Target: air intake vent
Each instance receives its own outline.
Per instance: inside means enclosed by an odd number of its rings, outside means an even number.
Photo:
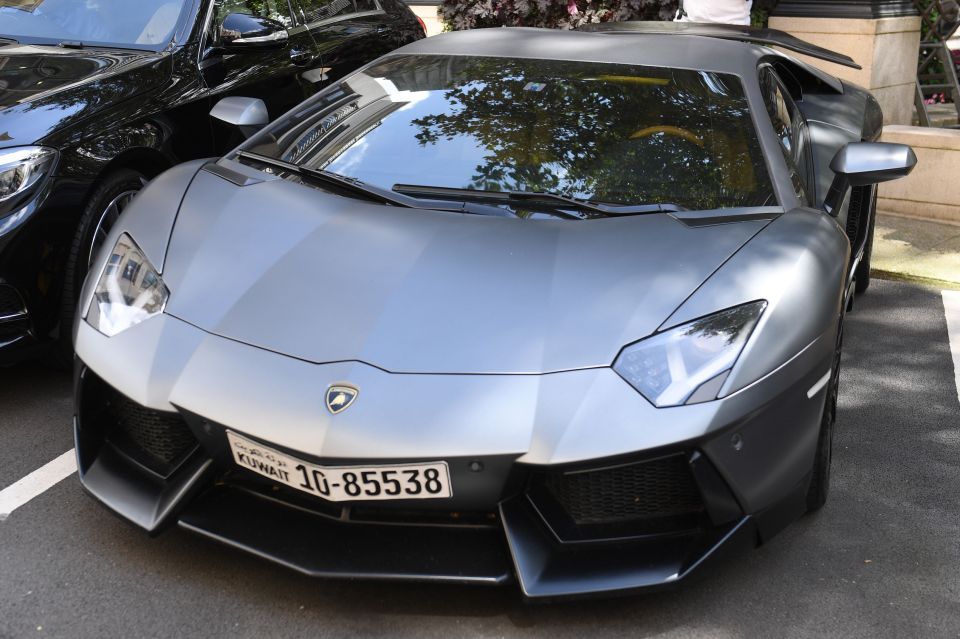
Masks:
[[[10,285],[0,284],[0,318],[25,314],[25,305],[17,290]]]
[[[659,534],[690,529],[698,525],[705,508],[685,455],[680,454],[648,461],[593,470],[546,473],[536,476],[529,496],[560,537],[598,538],[606,536]]]
[[[111,442],[123,452],[151,470],[165,476],[199,444],[182,418],[178,413],[169,413],[157,411],[144,407],[114,391],[110,397],[108,410],[115,425],[108,437]]]

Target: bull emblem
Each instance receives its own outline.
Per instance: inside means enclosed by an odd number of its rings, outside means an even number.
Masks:
[[[345,410],[350,407],[357,397],[359,393],[358,389],[347,386],[337,385],[339,386],[332,386],[327,390],[326,397],[326,405],[329,411],[333,414],[337,414]]]

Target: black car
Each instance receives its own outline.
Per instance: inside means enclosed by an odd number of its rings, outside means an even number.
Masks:
[[[401,0],[99,0],[95,3],[72,0],[7,0],[0,3],[0,364],[10,364],[58,341],[65,356],[70,352],[70,331],[78,292],[94,253],[118,215],[148,180],[180,161],[221,154],[239,142],[240,132],[209,117],[211,108],[222,98],[238,93],[263,99],[273,119],[330,83],[380,55],[424,36],[423,25]]]

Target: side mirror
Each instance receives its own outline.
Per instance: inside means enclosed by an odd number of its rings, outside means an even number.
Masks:
[[[249,138],[269,123],[269,115],[265,104],[261,99],[242,97],[227,97],[220,100],[210,112],[211,117],[231,125],[238,127],[245,137]]]
[[[836,174],[824,203],[824,208],[828,214],[836,216],[849,188],[854,187],[871,185],[898,179],[909,175],[917,164],[917,158],[911,147],[902,144],[861,142],[848,144],[839,151],[831,162],[830,168]]]
[[[276,48],[282,48],[288,42],[289,36],[284,25],[271,19],[240,13],[231,13],[225,17],[219,31],[220,44],[225,52],[240,52]]]

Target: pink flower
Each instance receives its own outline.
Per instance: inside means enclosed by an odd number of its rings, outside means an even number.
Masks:
[[[575,0],[568,0],[567,9],[568,13],[572,16],[578,15],[579,11]]]

